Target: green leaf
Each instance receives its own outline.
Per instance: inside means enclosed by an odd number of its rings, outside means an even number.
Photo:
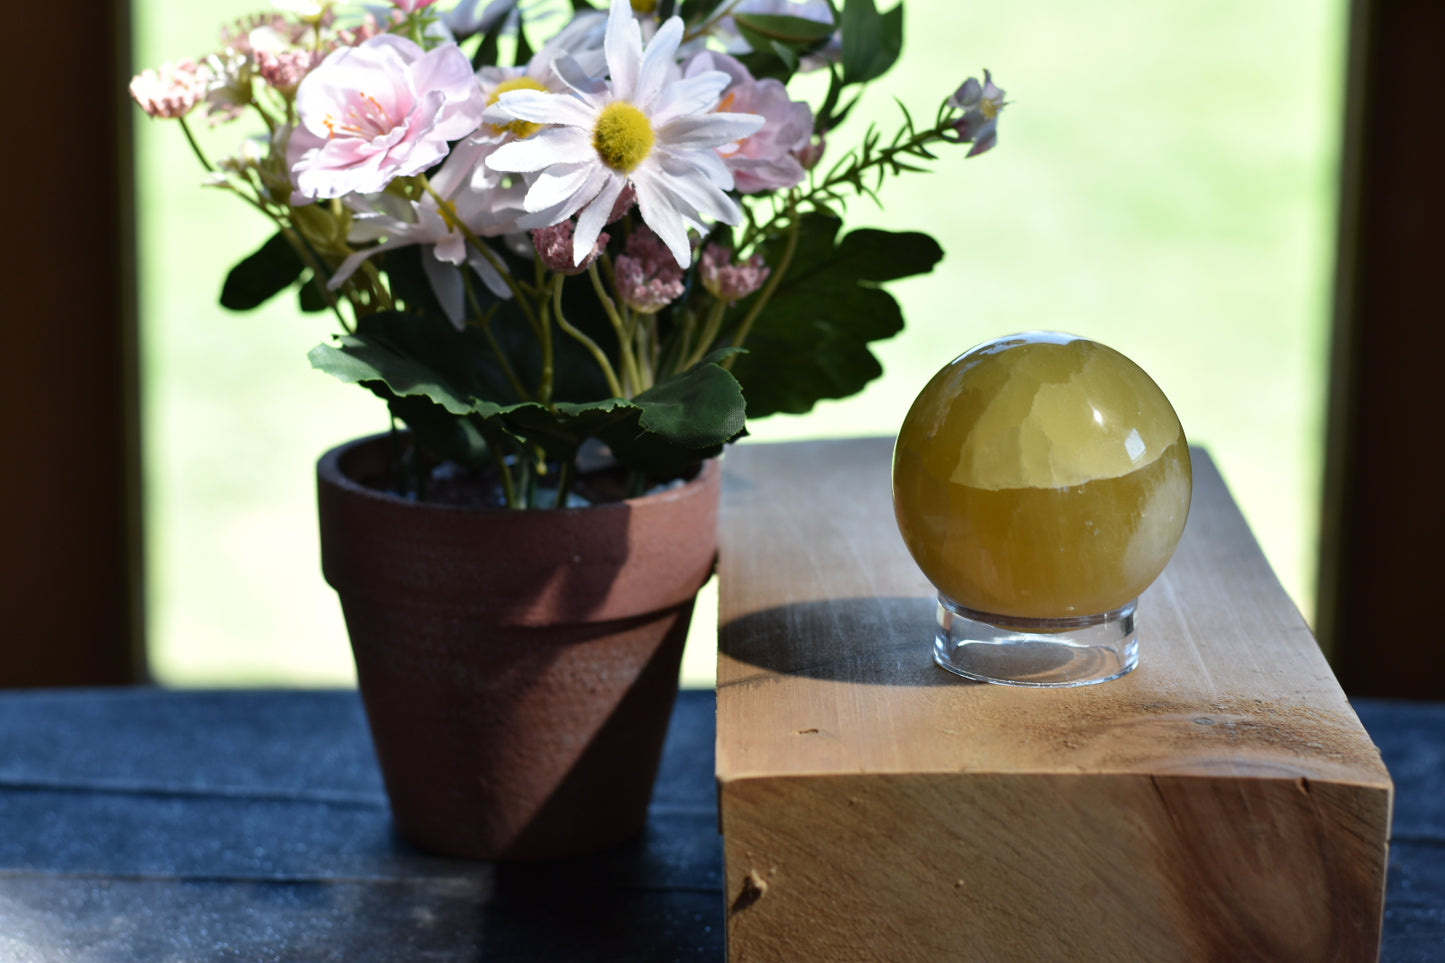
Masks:
[[[539,448],[550,460],[572,460],[586,439],[597,438],[608,444],[625,467],[662,479],[680,476],[743,432],[746,407],[736,378],[716,364],[737,349],[714,352],[695,368],[660,383],[630,400],[605,396],[605,389],[584,398],[558,398],[552,406],[518,398],[497,367],[488,338],[474,326],[458,331],[443,319],[389,310],[361,317],[356,332],[311,350],[312,365],[344,381],[360,384],[387,400],[393,414],[412,428],[423,448],[464,464],[477,464],[494,452],[532,456]]]
[[[705,448],[722,445],[739,436],[744,431],[746,409],[740,384],[728,371],[713,363],[703,363],[678,376],[668,379],[637,395],[633,400],[642,410],[639,426],[660,436],[671,444],[686,448]]]
[[[459,331],[445,319],[396,311],[380,311],[361,318],[354,333],[311,349],[311,365],[345,381],[369,385],[378,381],[397,396],[424,396],[456,415],[472,414],[479,398],[502,404],[518,401],[495,364],[485,337],[472,328]]]
[[[325,282],[319,279],[313,274],[301,283],[298,294],[298,304],[301,312],[314,313],[329,309],[331,304],[327,297],[324,287]]]
[[[551,458],[571,459],[586,438],[596,438],[606,443],[624,466],[661,480],[682,475],[702,460],[720,453],[725,444],[744,434],[745,404],[736,379],[714,363],[728,352],[722,352],[687,372],[661,382],[630,400],[613,398],[585,403],[560,403],[550,409],[533,402],[485,411],[482,417],[500,423],[511,434],[541,446]]]
[[[866,83],[881,76],[889,70],[900,56],[903,42],[903,7],[901,2],[886,13],[880,14],[872,0],[845,0],[841,20],[843,40],[842,63],[844,84]]]
[[[278,232],[265,242],[260,248],[233,267],[225,279],[220,297],[220,304],[229,310],[246,311],[256,308],[298,280],[304,269],[302,260],[282,233]]]
[[[492,401],[504,405],[520,400],[505,377],[485,336],[477,328],[469,326],[459,331],[439,313],[423,315],[394,311],[369,314],[358,320],[356,339],[429,372],[459,396]]]
[[[384,270],[395,302],[405,306],[408,313],[443,318],[445,314],[425,273],[423,258],[432,256],[424,250],[424,245],[410,245],[386,252],[374,258],[379,268]]]
[[[749,15],[735,14],[734,18],[740,34],[753,51],[738,58],[755,78],[775,78],[786,82],[798,68],[800,58],[822,47],[834,31],[833,25],[803,18],[778,15]]]
[[[526,439],[542,448],[549,457],[560,460],[571,460],[586,439],[605,436],[613,427],[630,424],[635,426],[638,414],[637,407],[625,399],[610,398],[587,403],[562,403],[550,409],[538,403],[524,403],[487,413],[513,436]]]
[[[424,396],[454,414],[461,415],[470,413],[474,408],[473,400],[438,377],[433,368],[400,355],[384,346],[353,336],[342,336],[333,344],[324,343],[313,348],[307,355],[314,368],[324,371],[344,382],[362,384],[381,383],[397,396]]]
[[[477,420],[457,416],[429,399],[421,396],[398,397],[389,393],[382,385],[371,385],[373,390],[387,400],[390,413],[411,430],[422,448],[433,455],[472,468],[479,468],[489,463],[491,446],[501,439],[487,438]]]
[[[846,105],[839,109],[838,105],[844,86],[841,74],[835,65],[829,64],[827,68],[829,73],[829,87],[824,101],[816,114],[815,129],[819,134],[825,134],[842,124],[858,101],[861,95],[855,93]]]
[[[834,28],[831,24],[805,18],[781,15],[740,14],[734,14],[734,20],[742,36],[754,47],[764,46],[770,42],[777,42],[798,50],[808,50],[822,46],[833,34]]]
[[[698,25],[710,18],[719,7],[723,4],[724,0],[684,0],[681,4],[681,15],[685,23],[690,27]]]
[[[525,66],[533,59],[534,51],[527,39],[523,23],[519,13],[516,35],[516,42],[513,53],[513,66]],[[504,23],[510,18],[504,17],[499,18],[500,22]]]
[[[724,356],[719,355],[636,396],[631,403],[638,416],[634,420],[613,425],[598,434],[625,466],[660,480],[683,476],[704,459],[720,454],[725,444],[744,435],[745,404],[739,386],[730,373],[711,362]]]
[[[473,70],[479,70],[485,66],[497,64],[501,36],[512,20],[512,16],[498,16],[483,36],[472,58]],[[525,20],[520,11],[516,11],[518,35],[522,35],[525,25]]]
[[[733,369],[747,400],[747,416],[756,418],[779,412],[800,413],[810,410],[818,400],[845,397],[858,392],[882,370],[869,348],[870,342],[893,336],[903,328],[903,315],[895,299],[880,287],[881,283],[929,272],[942,257],[941,247],[925,233],[861,229],[836,239],[842,222],[828,215],[811,214],[802,219],[797,249],[785,276],[757,320]],[[769,263],[778,263],[786,238],[774,237],[763,252]]]

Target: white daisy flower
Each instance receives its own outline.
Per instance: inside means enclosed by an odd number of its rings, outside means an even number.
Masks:
[[[578,214],[573,257],[578,264],[591,251],[619,195],[629,183],[634,187],[642,218],[663,241],[680,267],[691,264],[688,228],[707,233],[704,217],[732,225],[741,222],[743,212],[727,193],[734,179],[715,150],[754,133],[765,121],[757,115],[713,112],[730,78],[719,70],[682,78],[674,58],[683,34],[683,22],[675,16],[662,25],[644,50],[640,26],[632,16],[630,0],[615,0],[609,11],[604,47],[609,79],[592,82],[568,57],[559,58],[555,67],[571,91],[560,95],[531,90],[506,91],[488,112],[487,121],[500,125],[516,120],[546,125],[530,137],[502,145],[486,161],[493,170],[526,175],[530,183],[523,207],[532,214],[519,223],[524,227],[545,227]]]
[[[477,71],[477,78],[488,106],[495,104],[503,93],[513,90],[524,89],[565,94],[571,89],[558,73],[555,64],[560,58],[570,56],[589,76],[604,74],[607,68],[602,47],[606,16],[600,11],[590,11],[577,17],[532,57],[526,66],[485,65]],[[542,125],[513,118],[508,124],[491,124],[490,131],[500,137],[509,133],[520,139],[533,135]],[[491,171],[479,170],[479,175],[493,175]],[[589,25],[596,22],[597,30]]]

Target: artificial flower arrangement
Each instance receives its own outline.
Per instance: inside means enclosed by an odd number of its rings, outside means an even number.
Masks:
[[[393,0],[389,8],[347,15],[330,3],[291,0],[285,11],[250,18],[225,30],[222,52],[136,76],[130,93],[149,115],[178,120],[215,186],[231,191],[276,224],[277,233],[226,277],[220,303],[244,311],[295,288],[301,310],[335,312],[342,333],[309,354],[313,366],[379,394],[414,442],[394,484],[422,498],[440,466],[489,479],[501,504],[525,508],[579,502],[583,467],[601,454],[627,473],[615,498],[688,474],[745,432],[745,418],[808,411],[818,400],[852,395],[881,372],[868,344],[902,330],[902,312],[880,284],[931,270],[943,253],[926,233],[841,229],[846,200],[875,193],[888,176],[921,169],[938,145],[970,144],[969,157],[993,147],[1004,92],[972,77],[941,103],[931,126],[918,127],[907,112],[891,140],[870,127],[857,146],[829,162],[833,139],[864,86],[891,69],[902,47],[902,5],[880,14],[872,0],[616,0],[604,12],[581,0],[465,0],[443,12],[430,0]],[[188,124],[201,111],[213,125],[249,115],[265,126],[234,155],[211,164]],[[790,79],[820,70],[818,106],[790,97]],[[532,40],[551,25],[557,28],[540,48]]]

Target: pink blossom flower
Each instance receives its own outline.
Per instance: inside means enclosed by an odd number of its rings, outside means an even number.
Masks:
[[[684,290],[683,271],[667,247],[653,231],[644,225],[639,225],[628,238],[624,251],[615,261],[615,277],[617,292],[622,301],[634,310],[650,314],[655,313],[681,296]]]
[[[176,63],[163,65],[157,70],[147,69],[131,80],[129,92],[138,105],[150,116],[161,118],[179,118],[190,112],[205,95],[211,79],[208,71],[192,60],[187,59]]]
[[[755,254],[744,262],[735,264],[732,259],[732,251],[718,244],[708,244],[702,252],[699,269],[700,277],[705,288],[716,297],[725,302],[737,301],[755,292],[769,276],[770,271],[761,255]]]
[[[447,156],[449,143],[475,131],[485,108],[469,60],[453,43],[427,50],[400,36],[384,33],[355,46],[332,51],[301,83],[295,96],[299,123],[290,138],[287,158],[298,196],[303,199],[336,198],[352,192],[378,193],[395,178],[421,173]]]
[[[597,242],[581,263],[573,263],[573,240],[576,222],[570,219],[548,227],[532,230],[531,235],[537,255],[548,269],[567,275],[582,274],[601,254],[611,238],[605,231],[599,234]]]
[[[400,10],[408,14],[411,14],[432,5],[437,0],[392,0],[393,5]]]
[[[757,81],[738,60],[725,54],[705,51],[693,57],[686,66],[683,76],[692,76],[703,71],[720,70],[729,75],[730,83],[723,93],[718,111],[761,115],[765,122],[756,132],[718,151],[733,174],[737,190],[742,193],[757,193],[787,188],[800,183],[805,176],[805,170],[795,153],[808,149],[812,137],[813,115],[809,104],[791,100],[783,83],[773,77]]]

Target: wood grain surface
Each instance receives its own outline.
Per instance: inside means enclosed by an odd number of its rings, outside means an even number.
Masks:
[[[1194,450],[1195,490],[1189,525],[1172,563],[1139,604],[1140,668],[1118,681],[1074,689],[1029,689],[969,683],[932,664],[934,592],[907,554],[893,520],[889,481],[891,439],[738,446],[726,459],[720,561],[717,772],[724,832],[731,960],[1365,960],[1378,954],[1392,793],[1389,776],[1298,612],[1278,584],[1206,453]]]

